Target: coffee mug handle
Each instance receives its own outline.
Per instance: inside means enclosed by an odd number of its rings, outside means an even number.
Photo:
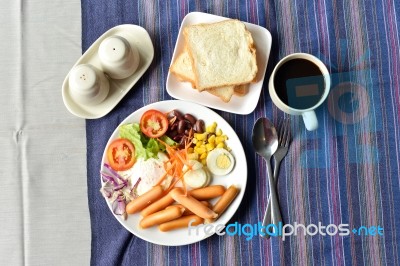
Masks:
[[[318,127],[318,121],[315,113],[312,109],[311,111],[309,111],[302,113],[303,120],[305,124],[306,129],[310,131],[316,130]]]

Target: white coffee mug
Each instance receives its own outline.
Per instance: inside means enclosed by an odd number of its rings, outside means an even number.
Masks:
[[[293,115],[302,115],[305,125],[307,130],[311,131],[318,128],[318,121],[314,110],[323,103],[328,96],[331,84],[331,81],[329,73],[325,65],[316,57],[312,55],[304,53],[295,53],[287,56],[280,60],[274,69],[269,80],[269,93],[273,102],[278,108],[287,113]],[[307,84],[307,82],[312,83],[315,81],[310,77],[305,76],[303,77],[296,77],[289,79],[292,81],[290,94],[293,95],[292,99],[292,103],[297,100],[300,101],[309,97],[319,97],[315,104],[306,108],[302,108],[290,106],[289,101],[286,103],[280,98],[277,92],[279,90],[287,90],[286,95],[289,90],[288,86],[289,82],[287,81],[284,88],[275,86],[275,82],[277,71],[286,63],[295,59],[304,59],[309,61],[319,68],[320,74],[322,74],[323,80],[323,85]],[[323,86],[322,92],[319,92],[319,86]],[[321,77],[319,75],[314,77]],[[289,99],[289,96],[285,97]]]

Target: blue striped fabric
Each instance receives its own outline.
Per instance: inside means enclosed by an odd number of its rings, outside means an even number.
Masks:
[[[400,265],[400,209],[400,150],[400,46],[399,42],[400,2],[396,0],[336,0],[204,1],[182,1],[82,0],[82,46],[84,51],[105,31],[118,24],[130,23],[142,26],[149,32],[155,47],[154,61],[144,76],[111,113],[103,118],[87,121],[88,200],[90,209],[92,234],[92,265],[303,265]],[[245,148],[249,168],[248,184],[242,204],[230,222],[254,224],[261,220],[267,203],[268,190],[265,162],[251,149],[251,129],[256,119],[265,115],[276,123],[284,114],[271,103],[266,84],[274,65],[285,55],[295,52],[306,52],[318,56],[327,66],[332,75],[332,89],[327,101],[316,111],[321,126],[317,131],[307,132],[298,116],[292,118],[293,141],[288,155],[282,163],[278,186],[283,218],[286,223],[319,224],[349,224],[350,229],[366,226],[380,226],[384,228],[384,236],[359,236],[352,233],[348,236],[292,236],[285,239],[274,238],[267,240],[257,237],[247,242],[244,236],[213,236],[199,243],[181,247],[161,247],[138,239],[122,227],[113,217],[100,193],[99,168],[104,147],[113,130],[123,119],[137,109],[150,103],[171,98],[165,90],[166,77],[180,25],[185,15],[194,10],[238,19],[263,26],[272,33],[273,43],[263,90],[256,110],[249,115],[243,116],[219,112],[235,129]]]

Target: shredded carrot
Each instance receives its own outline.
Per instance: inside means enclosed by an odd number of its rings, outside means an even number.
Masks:
[[[165,169],[166,171],[157,182],[154,186],[156,186],[161,185],[161,184],[173,168],[175,166],[175,162],[174,161],[168,169]],[[164,166],[165,168],[165,165]]]
[[[170,157],[169,161],[164,164],[164,166],[166,173],[162,175],[158,181],[157,181],[156,185],[160,185],[167,176],[172,174],[173,178],[173,181],[169,187],[166,191],[167,192],[174,188],[176,184],[180,181],[182,182],[184,191],[186,196],[187,193],[186,186],[185,186],[183,178],[186,173],[192,169],[192,165],[190,165],[188,158],[188,149],[191,145],[192,141],[185,141],[185,147],[182,149],[178,149],[169,145],[160,139],[156,139],[166,147],[166,151]],[[189,135],[189,139],[191,139],[190,136],[194,133],[190,129]],[[185,164],[187,168],[184,172],[183,170]],[[170,167],[167,167],[168,162],[171,163]]]
[[[178,183],[180,181],[182,181],[184,184],[184,180],[182,179],[185,174],[190,170],[192,169],[187,168],[189,169],[187,169],[184,171],[183,172],[179,177],[180,178],[175,179],[175,180],[170,186],[167,190],[168,193],[173,188],[174,188],[177,182]],[[184,187],[185,195],[187,191],[186,190],[186,186],[184,186]]]

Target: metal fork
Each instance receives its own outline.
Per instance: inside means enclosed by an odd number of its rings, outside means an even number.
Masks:
[[[277,151],[273,155],[274,164],[273,179],[274,184],[276,187],[278,177],[280,164],[283,159],[287,154],[291,140],[290,123],[290,119],[286,118],[281,120],[278,126],[278,147]],[[271,202],[269,196],[267,210],[264,219],[264,226],[271,224]],[[269,234],[266,234],[265,237],[269,239]]]

